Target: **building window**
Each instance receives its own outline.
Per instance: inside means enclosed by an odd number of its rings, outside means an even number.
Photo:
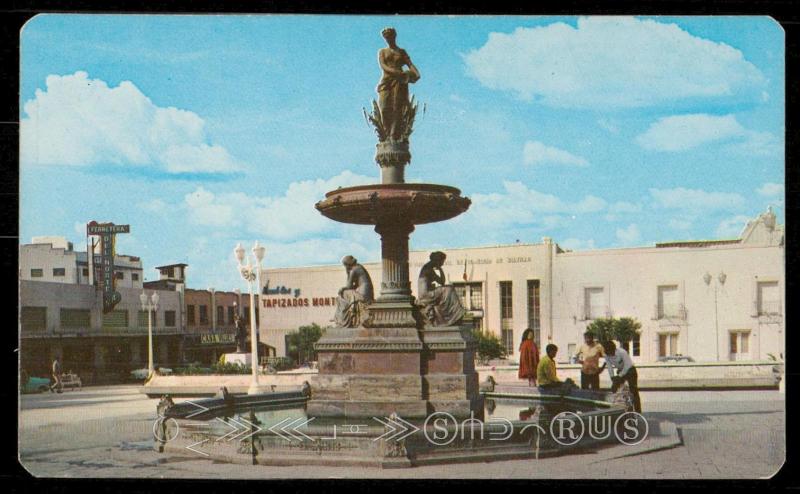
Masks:
[[[47,328],[46,315],[46,307],[24,307],[21,308],[21,328],[23,332],[38,332],[43,331]]]
[[[83,268],[82,271],[83,276],[89,277],[89,269],[87,268]]]
[[[102,319],[102,328],[128,328],[128,310],[113,310],[113,311],[103,314]]]
[[[233,306],[229,306],[227,307],[228,319],[228,323],[229,325],[233,325],[235,320],[235,315],[234,308]]]
[[[608,308],[605,302],[605,297],[604,288],[600,287],[588,287],[584,289],[584,315],[586,319],[594,319],[607,317]]]
[[[167,277],[170,278],[174,278],[174,269],[175,268],[171,267],[167,269]]]
[[[469,306],[467,303],[467,288],[465,284],[461,283],[454,283],[453,285],[456,292],[458,296],[462,306],[463,307],[468,310]]]
[[[749,344],[750,331],[731,331],[729,334],[730,360],[744,360],[749,359],[750,355]]]
[[[574,343],[568,343],[567,348],[567,355],[561,357],[566,361],[572,363],[572,359],[573,357],[577,352],[577,345]]]
[[[199,323],[202,325],[208,324],[208,307],[205,305],[200,305],[199,308]]]
[[[64,277],[65,275],[65,268],[53,268],[53,276],[56,277]]]
[[[681,304],[679,302],[679,291],[677,285],[658,286],[658,298],[657,319],[670,319],[681,318],[682,308]]]
[[[508,354],[513,354],[514,349],[513,332],[513,305],[512,282],[508,281],[503,281],[499,283],[500,289],[500,304],[502,339]]]
[[[781,313],[780,294],[777,281],[769,281],[767,282],[758,282],[757,304],[758,306],[758,315],[778,315]]]
[[[62,309],[60,311],[60,326],[63,328],[88,329],[91,327],[91,319],[90,310],[86,309]]]
[[[169,327],[172,328],[176,326],[176,312],[173,310],[167,310],[169,311],[164,311],[164,323],[165,327]]]
[[[659,344],[658,355],[659,357],[670,356],[678,355],[678,333],[663,333],[659,335]]]
[[[122,272],[115,272],[115,279],[121,280],[124,279],[124,273]]]
[[[30,274],[31,278],[39,278],[43,277],[43,269],[39,269],[35,268],[30,270]]]
[[[147,311],[138,310],[138,327],[143,328],[148,328],[148,316]],[[154,310],[152,313],[152,322],[153,328],[157,326],[156,312]]]
[[[222,306],[217,306],[217,325],[220,326],[225,325],[225,318],[224,307]]]
[[[471,283],[468,285],[470,293],[470,306],[471,310],[483,310],[483,304],[482,283]]]
[[[626,342],[622,344],[623,349],[628,352],[630,356],[640,356],[640,335],[638,334],[630,341]]]
[[[242,317],[243,321],[249,325],[250,319],[250,315],[249,306],[246,305],[242,307]]]
[[[193,305],[187,305],[187,325],[195,325],[195,306]]]
[[[527,280],[527,287],[528,319],[528,327],[534,331],[534,341],[537,347],[540,348],[540,284],[539,280]]]
[[[138,281],[139,279],[139,274],[137,273],[133,273],[132,272],[131,277],[133,281]]]

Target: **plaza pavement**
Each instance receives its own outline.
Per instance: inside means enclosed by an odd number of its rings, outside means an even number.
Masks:
[[[624,456],[620,446],[596,452],[536,460],[528,459],[486,463],[456,464],[393,470],[347,467],[283,467],[247,466],[217,463],[201,458],[173,458],[152,450],[152,429],[157,401],[140,394],[136,386],[89,387],[57,394],[22,395],[20,405],[19,458],[26,470],[36,477],[195,478],[537,478],[543,479],[614,478],[634,479],[639,478],[689,479],[708,478],[768,478],[779,470],[784,461],[785,443],[784,396],[776,391],[663,391],[642,393],[643,409],[648,418],[673,422],[678,428],[683,445],[642,454]]]

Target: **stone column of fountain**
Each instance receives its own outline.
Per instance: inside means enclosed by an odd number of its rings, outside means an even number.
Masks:
[[[408,242],[415,225],[447,220],[465,212],[471,203],[454,187],[430,184],[405,184],[404,169],[410,163],[409,140],[418,105],[408,95],[408,83],[416,82],[420,76],[407,53],[394,43],[395,31],[387,27],[383,34],[389,46],[378,53],[383,75],[378,87],[379,102],[373,102],[373,112],[364,114],[374,126],[379,139],[375,159],[381,170],[381,184],[342,188],[330,192],[315,206],[324,215],[338,222],[373,225],[381,238],[382,272],[379,297],[368,307],[368,317],[356,327],[330,328],[315,346],[319,362],[319,374],[312,384],[307,410],[308,416],[347,417],[384,417],[394,412],[404,418],[423,417],[435,411],[445,411],[457,416],[479,415],[482,409],[474,363],[474,346],[467,327],[455,326],[437,327],[425,322],[420,314],[411,291],[408,258]]]

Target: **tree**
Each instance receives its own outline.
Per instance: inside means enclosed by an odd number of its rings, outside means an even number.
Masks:
[[[638,335],[642,324],[633,318],[625,317],[619,318],[599,318],[592,321],[587,327],[587,332],[592,333],[595,339],[601,342],[613,340],[617,340],[623,348],[628,348],[630,342]]]
[[[498,337],[494,334],[487,331],[485,332],[478,329],[473,330],[473,335],[477,343],[477,351],[479,361],[484,364],[493,359],[497,359],[504,358],[507,354],[504,346]]]
[[[589,332],[593,335],[594,339],[601,342],[615,339],[615,320],[612,318],[599,318],[593,320],[587,327],[587,332]]]
[[[287,355],[299,364],[308,361],[316,360],[316,353],[313,347],[314,343],[318,341],[323,333],[323,329],[315,323],[314,324],[299,327],[297,331],[287,334]]]
[[[614,334],[615,338],[623,347],[628,348],[628,344],[638,335],[641,324],[636,319],[628,317],[623,317],[614,321]]]

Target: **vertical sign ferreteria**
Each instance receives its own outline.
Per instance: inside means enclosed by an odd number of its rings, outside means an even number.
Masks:
[[[102,290],[103,298],[103,313],[109,312],[121,301],[121,296],[115,289],[114,263],[115,249],[115,235],[119,233],[130,233],[130,225],[116,225],[112,223],[99,223],[93,221],[87,224],[87,235],[95,235],[100,237],[100,254],[92,253],[95,286]]]

